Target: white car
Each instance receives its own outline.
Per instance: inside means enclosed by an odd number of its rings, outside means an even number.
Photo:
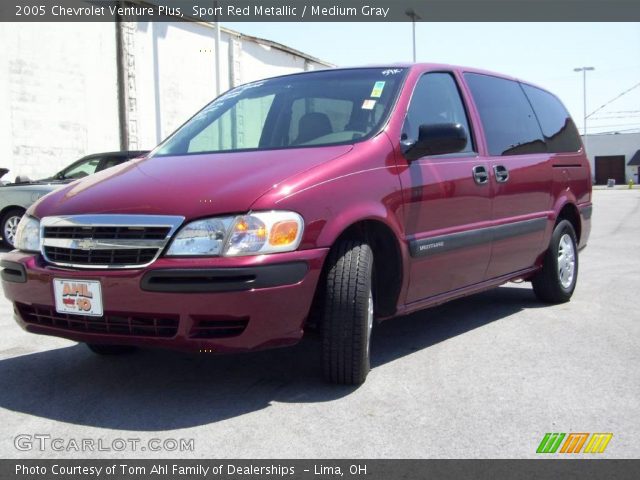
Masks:
[[[73,163],[52,177],[34,181],[17,177],[15,183],[0,183],[0,233],[5,244],[13,249],[16,228],[26,209],[43,196],[65,184],[119,164],[134,158],[138,158],[149,152],[143,151],[125,151],[121,152],[111,152],[88,155]],[[10,170],[0,167],[0,177],[4,176]]]

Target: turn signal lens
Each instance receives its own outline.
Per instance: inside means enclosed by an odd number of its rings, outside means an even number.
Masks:
[[[295,242],[298,236],[299,227],[297,222],[292,220],[282,221],[275,223],[272,227],[269,238],[270,245],[275,246],[284,246]]]

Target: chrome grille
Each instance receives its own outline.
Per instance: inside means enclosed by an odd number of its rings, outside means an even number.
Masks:
[[[41,220],[42,252],[45,259],[52,264],[68,267],[100,269],[117,268],[139,268],[150,264],[158,258],[179,226],[183,223],[185,217],[171,216],[139,215],[79,215],[60,217],[46,217]]]

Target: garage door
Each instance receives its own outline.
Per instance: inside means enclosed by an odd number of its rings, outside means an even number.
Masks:
[[[607,184],[608,179],[615,179],[616,184],[625,184],[625,156],[595,156],[595,176],[596,184],[601,185]]]

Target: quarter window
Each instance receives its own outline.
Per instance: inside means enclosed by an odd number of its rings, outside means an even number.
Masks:
[[[463,103],[454,79],[450,73],[437,72],[423,75],[419,80],[414,90],[403,128],[403,139],[418,139],[419,126],[449,123],[461,124],[467,133],[469,139],[465,148],[462,152],[473,152],[473,147],[469,125]]]
[[[498,156],[539,153],[547,152],[547,148],[539,125],[532,108],[519,83],[505,79],[482,74],[468,73],[464,75],[471,91],[480,115],[490,155]]]
[[[524,91],[531,103],[540,124],[549,151],[553,153],[570,152],[575,152],[580,149],[581,143],[577,129],[567,110],[555,96],[543,90],[526,84],[522,84]]]

